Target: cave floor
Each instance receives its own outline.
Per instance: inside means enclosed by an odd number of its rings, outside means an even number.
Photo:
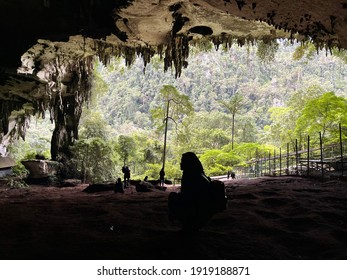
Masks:
[[[187,235],[180,230],[179,223],[168,220],[167,207],[168,194],[172,191],[179,191],[178,187],[168,186],[167,190],[142,193],[136,192],[135,187],[131,186],[122,194],[109,191],[90,193],[83,192],[87,185],[80,185],[73,187],[57,187],[32,185],[28,188],[14,189],[2,184],[0,188],[0,259],[17,260],[29,259],[74,260],[122,259],[126,260],[173,259],[177,260],[190,259],[248,259],[252,260],[267,259],[347,259],[347,183],[339,180],[321,181],[317,179],[290,177],[242,179],[225,181],[228,199],[228,209],[215,215],[201,231],[196,234]]]

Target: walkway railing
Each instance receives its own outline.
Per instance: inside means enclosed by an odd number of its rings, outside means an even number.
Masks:
[[[331,176],[347,176],[347,142],[342,142],[341,131],[341,125],[340,128],[340,139],[339,143],[324,145],[322,140],[322,136],[320,132],[320,140],[319,147],[311,148],[311,143],[310,138],[308,135],[306,145],[308,149],[298,151],[298,144],[296,139],[294,152],[289,150],[289,143],[285,152],[284,153],[281,148],[276,154],[276,150],[261,155],[257,153],[257,157],[249,161],[248,161],[246,166],[234,168],[238,178],[248,178],[264,176],[281,176],[285,175],[308,176],[320,176],[324,177]]]

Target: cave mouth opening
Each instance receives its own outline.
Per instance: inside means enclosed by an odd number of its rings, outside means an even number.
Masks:
[[[340,96],[346,97],[344,75],[347,66],[338,57],[321,52],[318,54],[310,49],[302,50],[299,44],[292,44],[284,40],[279,40],[277,48],[267,49],[263,45],[243,47],[236,45],[228,50],[221,47],[217,50],[212,44],[192,47],[188,66],[182,73],[180,77],[176,78],[173,71],[165,71],[160,56],[154,56],[149,64],[145,65],[139,56],[130,67],[122,58],[115,59],[110,63],[104,64],[99,60],[95,61],[90,104],[83,111],[79,127],[79,141],[94,137],[110,140],[118,139],[120,135],[132,138],[142,138],[141,142],[136,142],[137,146],[148,141],[155,143],[147,149],[142,146],[142,151],[153,163],[160,164],[163,134],[157,134],[149,112],[160,104],[159,93],[163,85],[170,84],[189,97],[193,104],[198,117],[190,119],[193,146],[183,147],[177,144],[178,135],[174,123],[169,128],[169,137],[172,160],[173,166],[182,151],[195,148],[201,156],[208,150],[221,150],[231,144],[231,116],[221,102],[230,99],[236,92],[242,92],[247,100],[242,113],[236,119],[235,125],[236,129],[235,142],[245,143],[274,144],[276,139],[268,139],[269,143],[263,142],[266,128],[272,125],[270,108],[285,108],[287,101],[291,98],[289,93],[317,91],[334,91]],[[146,169],[145,165],[135,167],[135,174],[142,178]],[[293,54],[302,55],[302,60],[292,61]],[[221,171],[209,167],[213,175]],[[119,175],[120,168],[117,168],[115,177]],[[134,158],[128,161],[132,163],[138,161]],[[121,164],[123,160],[119,158],[117,164]],[[51,135],[45,140],[50,142]]]

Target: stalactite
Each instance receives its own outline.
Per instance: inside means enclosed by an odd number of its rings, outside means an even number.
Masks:
[[[60,160],[64,157],[64,153],[69,154],[68,145],[72,144],[73,140],[78,138],[78,129],[79,121],[82,111],[82,105],[90,99],[90,93],[93,68],[93,56],[88,56],[73,60],[71,58],[61,55],[44,65],[45,69],[45,77],[47,80],[45,95],[33,103],[36,111],[42,114],[48,109],[50,113],[50,120],[56,124],[52,138],[52,147],[51,152],[53,160]],[[63,79],[67,75],[71,78],[67,81]]]
[[[29,125],[29,121],[30,117],[35,111],[34,107],[29,103],[25,103],[9,101],[1,102],[0,107],[1,116],[0,119],[0,128],[2,133],[0,133],[0,142],[7,133],[11,140],[16,139],[20,137],[24,140],[25,139],[26,131]],[[9,125],[9,121],[10,115],[15,123],[14,127],[10,129]]]

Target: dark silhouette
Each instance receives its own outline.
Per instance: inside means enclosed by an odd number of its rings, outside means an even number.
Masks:
[[[148,176],[145,176],[144,181],[147,182],[148,182]]]
[[[191,231],[195,231],[202,227],[214,214],[225,209],[226,207],[226,201],[224,184],[220,181],[211,181],[211,179],[205,175],[202,164],[195,154],[191,152],[188,152],[182,155],[181,164],[181,169],[183,172],[181,183],[181,192],[179,193],[172,192],[169,196],[169,217],[180,221],[184,230]]]
[[[236,175],[235,172],[232,171],[228,171],[227,175],[227,179],[229,179],[231,176],[232,180],[233,178],[234,180]]]
[[[124,193],[124,189],[123,184],[121,178],[118,178],[116,183],[115,185],[114,192],[116,193],[120,192],[118,193]]]
[[[41,160],[45,160],[46,159],[44,155],[40,154],[36,154],[35,157],[35,159]]]
[[[160,186],[164,186],[165,180],[165,172],[163,168],[162,168],[159,173],[160,177]]]
[[[123,166],[122,169],[122,171],[124,175],[124,188],[125,188],[129,185],[130,179],[130,170],[128,166]]]

